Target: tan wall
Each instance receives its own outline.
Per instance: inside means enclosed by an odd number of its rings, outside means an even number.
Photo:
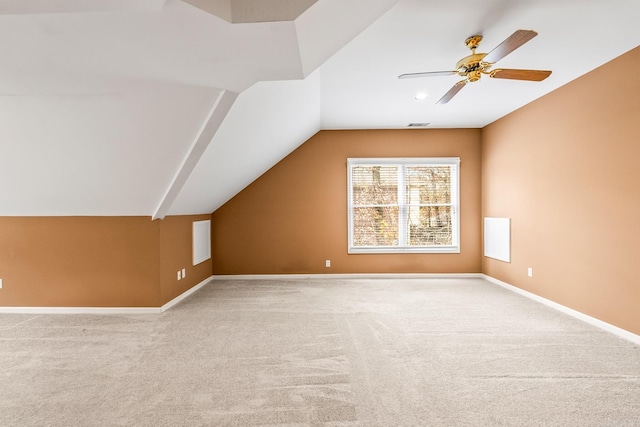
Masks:
[[[3,287],[0,291],[0,306],[89,307],[158,307],[211,275],[211,262],[191,267],[191,220],[196,217],[169,217],[161,221],[153,221],[148,217],[0,217],[0,276],[3,280]],[[187,278],[177,283],[176,274],[179,266],[187,267]]]
[[[145,217],[2,217],[0,221],[0,273],[3,280],[3,287],[0,291],[0,306],[157,306],[159,299],[159,263],[157,255],[158,241],[158,224]]]
[[[165,304],[212,275],[212,260],[210,259],[194,266],[192,252],[192,225],[194,221],[211,220],[211,215],[193,215],[191,216],[169,216],[160,221],[160,284],[161,288],[160,305]],[[186,268],[186,277],[177,281],[177,271]]]
[[[483,216],[511,217],[512,243],[511,264],[483,258],[484,273],[634,333],[640,333],[640,282],[635,267],[640,265],[640,226],[640,197],[638,191],[640,180],[640,80],[629,77],[629,70],[640,68],[640,47],[630,52],[483,129]],[[527,278],[527,267],[533,267],[533,278]]]
[[[480,252],[481,214],[480,168],[481,162],[480,130],[476,129],[444,130],[400,130],[322,131],[317,134],[214,213],[212,226],[213,274],[364,273],[406,273],[481,272]],[[347,157],[433,157],[461,157],[461,254],[347,254]],[[331,259],[332,268],[325,268],[325,259]]]

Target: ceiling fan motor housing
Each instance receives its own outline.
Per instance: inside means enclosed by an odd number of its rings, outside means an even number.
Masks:
[[[482,62],[483,59],[486,55],[486,53],[481,53],[477,54],[473,54],[468,56],[461,59],[456,65],[456,69],[457,73],[461,76],[467,77],[469,82],[474,82],[480,79],[482,73],[487,71],[491,64],[489,64]]]

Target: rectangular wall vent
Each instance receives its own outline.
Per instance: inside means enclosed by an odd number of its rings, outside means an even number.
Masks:
[[[413,128],[421,128],[426,127],[431,123],[410,123],[406,126],[408,127]]]
[[[192,232],[193,258],[193,264],[194,266],[211,258],[211,220],[193,221]],[[178,271],[178,280],[180,280],[181,271]]]

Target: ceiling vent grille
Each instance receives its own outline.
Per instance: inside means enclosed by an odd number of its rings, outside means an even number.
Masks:
[[[407,126],[407,127],[412,128],[422,128],[426,127],[431,123],[409,123]]]

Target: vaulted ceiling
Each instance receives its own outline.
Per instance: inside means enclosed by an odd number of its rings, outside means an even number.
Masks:
[[[210,213],[321,129],[402,128],[413,122],[430,123],[429,127],[482,127],[633,48],[640,43],[640,3],[636,0],[461,0],[453,3],[436,0],[35,0],[0,0],[0,215],[141,215],[159,217],[169,214]],[[487,52],[520,28],[537,30],[539,35],[499,62],[501,67],[553,70],[544,82],[525,82],[484,78],[465,87],[448,105],[435,103],[460,77],[452,76],[399,80],[398,74],[425,71],[452,70],[459,59],[470,54],[463,41],[472,34],[484,35],[479,51]],[[429,95],[423,101],[413,99],[417,91]]]

